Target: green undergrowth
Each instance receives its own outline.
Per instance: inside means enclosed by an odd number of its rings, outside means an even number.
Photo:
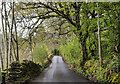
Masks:
[[[118,72],[118,67],[119,69],[118,65],[120,64],[118,59],[117,59],[113,56],[108,54],[108,56],[104,56],[103,61],[103,63],[101,67],[100,65],[98,55],[94,56],[91,56],[91,52],[89,56],[88,54],[89,59],[84,63],[84,66],[82,66],[80,65],[82,61],[83,57],[82,59],[82,53],[79,46],[79,42],[77,38],[73,37],[72,39],[71,37],[71,42],[67,42],[67,44],[63,45],[60,46],[59,49],[60,54],[62,55],[64,59],[70,66],[70,68],[75,70],[79,73],[83,74],[86,77],[93,81],[98,82],[105,84],[110,84],[114,83],[116,84],[120,83],[120,72]]]
[[[94,59],[86,61],[82,69],[81,65],[80,67],[80,63],[81,63],[79,59],[75,59],[74,57],[75,61],[73,61],[70,63],[69,59],[71,58],[68,59],[65,59],[67,63],[68,63],[70,64],[70,68],[76,70],[77,72],[82,74],[86,77],[95,82],[99,82],[105,84],[109,84],[116,83],[114,84],[120,83],[120,72],[118,72],[117,66],[118,62],[117,61],[112,59],[108,61],[110,61],[110,63],[107,63],[107,65],[101,67],[99,64],[100,64],[99,61],[100,60],[94,60]]]
[[[113,60],[112,60],[110,64],[109,62],[106,66],[102,66],[102,68],[99,64],[99,60],[89,60],[85,63],[84,68],[85,76],[90,77],[88,78],[94,81],[97,81],[103,83],[111,83],[109,84],[114,83],[119,83],[120,81],[120,72],[118,72],[117,67],[118,66],[116,66],[118,62]]]

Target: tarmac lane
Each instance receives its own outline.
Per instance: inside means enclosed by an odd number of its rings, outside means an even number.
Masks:
[[[55,84],[53,83],[58,84],[68,84],[66,83],[71,84],[94,84],[92,83],[88,80],[83,77],[81,77],[70,70],[69,69],[65,63],[64,62],[61,56],[55,56],[52,58],[52,62],[49,67],[44,70],[39,76],[31,80],[30,80],[29,84]]]

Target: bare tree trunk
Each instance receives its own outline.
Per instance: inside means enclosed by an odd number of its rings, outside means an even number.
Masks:
[[[32,52],[33,48],[32,50],[32,35],[29,35],[30,43],[29,41],[30,49],[30,53],[32,61],[33,61]]]
[[[99,10],[98,13],[98,43],[99,49],[99,53],[100,65],[102,65],[102,60],[101,47],[101,38],[100,31],[100,27],[99,14]],[[99,3],[98,6],[99,8]]]
[[[17,59],[15,49],[13,42],[12,40],[12,46],[13,54],[14,58],[13,56],[13,61],[17,61],[16,60],[16,57]],[[15,56],[15,60],[14,59]]]
[[[7,16],[6,5],[6,1],[4,4],[5,17],[5,53],[6,59],[7,65],[6,63],[6,68],[8,68],[8,40],[7,36],[8,38],[7,29]]]
[[[2,56],[5,56],[5,52],[3,50],[4,50],[3,47],[5,43],[4,44],[5,38],[5,33],[4,28],[3,15],[2,10],[3,12],[3,2],[2,2],[1,15],[2,28],[2,35],[3,33],[2,38],[2,49],[1,48],[2,52]],[[4,69],[4,66],[2,66],[2,69]],[[3,62],[2,60],[1,63]],[[3,59],[3,58],[2,57],[2,59]]]
[[[19,61],[19,51],[18,48],[19,50],[18,46],[18,42],[17,33],[17,29],[15,25],[15,34],[16,42],[15,40],[16,46],[16,61]],[[16,26],[16,23],[15,24]]]
[[[10,63],[11,63],[12,49],[12,34],[13,26],[14,20],[13,22],[14,12],[14,5],[12,1],[12,18],[11,29],[9,26],[9,55],[10,59],[9,57]]]
[[[10,28],[9,40],[9,62],[11,63],[12,50],[11,42],[13,41],[11,41],[12,37],[11,34],[11,30]]]
[[[4,51],[3,47],[4,43],[3,45],[3,38],[2,40],[1,51],[1,66],[2,70],[4,70],[3,59],[4,54],[2,53],[4,53],[3,49]]]
[[[14,1],[13,3],[13,18],[15,29],[15,37],[16,49],[16,61],[19,61],[19,52],[18,41],[17,32],[17,28],[15,19],[14,14]]]
[[[6,2],[2,2],[1,16],[2,24],[2,28],[3,36],[3,40],[5,53],[5,58],[6,62],[5,60],[6,63],[4,63],[5,67],[8,68],[8,40],[7,36],[8,38],[7,31],[7,15],[6,6]],[[3,18],[3,7],[4,9],[5,16]],[[4,20],[3,21],[3,19],[4,19]]]

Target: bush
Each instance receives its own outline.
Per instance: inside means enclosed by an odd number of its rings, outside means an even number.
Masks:
[[[120,72],[118,72],[118,70],[120,63],[111,53],[105,53],[105,55],[103,55],[103,64],[101,67],[99,61],[99,57],[97,53],[98,53],[95,48],[97,48],[94,46],[98,44],[94,44],[94,42],[86,40],[88,41],[87,45],[90,44],[92,45],[87,46],[88,58],[91,58],[85,62],[83,67],[79,65],[81,64],[83,60],[82,55],[84,53],[80,52],[81,50],[79,46],[80,46],[77,37],[72,37],[70,40],[70,42],[65,42],[68,44],[60,45],[59,49],[60,53],[64,58],[67,63],[69,63],[71,68],[76,70],[77,72],[81,73],[85,76],[94,81],[97,81],[103,83],[120,83]],[[94,51],[92,54],[90,50],[93,50]],[[91,40],[94,39],[93,37]],[[106,52],[105,48],[104,51]],[[90,42],[92,43],[89,43]]]
[[[14,62],[10,64],[10,68],[8,70],[8,75],[7,80],[10,82],[18,81],[16,82],[20,81],[19,82],[26,80],[35,76],[39,74],[42,70],[42,66],[31,61],[25,60],[21,63],[17,62]]]
[[[79,65],[82,61],[82,55],[81,54],[83,53],[80,53],[79,42],[77,38],[78,37],[72,37],[72,38],[71,42],[67,42],[67,44],[65,45],[61,45],[59,48],[59,52],[64,58],[67,62],[67,63],[74,64],[70,67],[74,67],[75,69],[75,65],[77,68],[77,64],[79,67]]]
[[[49,64],[53,61],[51,60],[53,56],[51,53],[44,61],[42,64],[42,67],[43,69],[49,66]]]
[[[41,72],[42,70],[41,71],[42,66],[38,64],[33,63],[35,62],[29,61],[25,61],[27,62],[22,62],[20,67],[21,67],[22,74],[21,72],[22,77],[26,77],[25,76],[32,78],[31,77],[35,76]]]
[[[42,64],[47,57],[48,55],[48,51],[46,46],[44,45],[40,45],[42,46],[37,45],[34,49],[33,52],[33,56],[34,62]]]
[[[118,73],[116,72],[116,68],[113,67],[116,66],[117,62],[116,64],[116,61],[115,61],[110,64],[109,63],[107,67],[102,67],[99,65],[99,61],[95,60],[89,60],[85,63],[84,68],[84,69],[86,76],[87,76],[91,78],[96,78],[97,80],[98,81],[104,83],[119,83],[120,82],[119,78],[120,80],[120,72]]]

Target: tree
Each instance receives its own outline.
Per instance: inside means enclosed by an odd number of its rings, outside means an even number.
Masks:
[[[8,40],[7,27],[7,15],[6,6],[6,2],[2,2],[1,15],[2,20],[1,18],[2,22],[2,26],[3,38],[4,47],[5,53],[5,57],[6,61],[5,59],[6,64],[6,68],[8,68]],[[3,17],[3,10],[4,12],[5,15]]]
[[[5,63],[3,63],[6,69],[7,68],[9,67],[9,62],[10,64],[12,60],[11,59],[14,52],[16,60],[14,61],[19,61],[18,48],[18,43],[17,34],[17,30],[14,14],[14,2],[10,3],[12,2],[4,2],[2,1],[1,15],[2,25],[3,40],[3,44],[4,42],[2,50],[3,52],[2,51],[2,56],[4,61],[3,62]],[[16,44],[16,48],[14,48],[14,41]],[[14,28],[14,33],[13,31]],[[12,15],[12,19],[11,17]],[[13,47],[13,51],[12,49]]]
[[[117,36],[112,32],[111,28],[112,30],[111,26],[107,26],[113,23],[112,22],[116,19],[113,20],[113,16],[114,17],[118,16],[119,11],[116,3],[113,4],[116,6],[110,5],[114,7],[109,8],[111,7],[108,5],[112,3],[104,3],[100,4],[99,9],[100,7],[99,14],[98,14],[97,10],[98,11],[97,3],[93,3],[89,2],[88,3],[82,2],[68,2],[70,3],[61,2],[58,3],[52,2],[43,3],[45,2],[29,3],[24,3],[22,2],[17,5],[18,9],[16,10],[22,11],[22,14],[23,18],[28,19],[34,19],[47,20],[47,19],[49,20],[52,18],[57,18],[61,19],[61,23],[65,23],[64,22],[65,19],[71,25],[71,30],[66,32],[58,33],[61,34],[67,34],[70,32],[74,33],[79,39],[79,43],[80,45],[81,51],[83,58],[83,63],[81,64],[84,64],[86,60],[90,59],[90,54],[87,52],[89,52],[97,58],[99,57],[102,61],[102,57],[100,56],[97,57],[97,55],[99,55],[97,46],[98,42],[97,43],[98,38],[96,38],[97,36],[97,34],[96,34],[100,26],[101,37],[99,37],[99,41],[100,43],[100,38],[102,38],[101,41],[101,47],[99,50],[101,49],[101,54],[104,55],[102,54],[106,55],[109,50],[110,54],[114,51],[111,50],[115,50],[112,48],[118,49],[118,43],[116,43],[114,42],[114,46],[111,47],[109,44],[109,48],[110,48],[107,52],[107,44],[110,40],[105,40],[110,36],[114,35]],[[56,26],[54,26],[55,28],[55,30],[59,30],[59,32],[63,29]],[[57,23],[52,23],[52,25],[55,25],[59,23],[60,22],[55,22]],[[97,26],[97,22],[101,24]],[[119,30],[114,30],[114,32],[116,32]],[[110,9],[112,8],[115,8],[115,10]],[[114,37],[111,39],[116,40]],[[99,15],[99,19],[97,16],[97,15]],[[91,43],[88,43],[88,39],[89,41]],[[111,45],[113,43],[111,40]],[[34,11],[34,13],[30,12],[33,11]],[[115,12],[116,13],[113,13],[111,12]],[[110,19],[110,20],[107,19],[111,18]],[[99,20],[99,21],[97,20],[98,18]],[[114,25],[113,25],[114,27],[116,26]],[[117,33],[115,34],[119,35]],[[106,51],[104,50],[105,48],[106,50]],[[68,27],[67,29],[69,30]],[[111,33],[112,33],[112,34],[108,34]],[[115,29],[117,29],[116,27]],[[92,43],[91,41],[92,39]],[[22,10],[19,10],[20,9]],[[105,36],[106,35],[108,36]],[[116,44],[116,47],[115,45]],[[92,47],[94,48],[91,48]]]
[[[88,59],[87,55],[86,44],[86,38],[88,37],[88,33],[84,33],[82,31],[80,22],[81,24],[81,19],[80,15],[83,15],[79,13],[81,13],[81,9],[85,9],[81,7],[88,4],[79,2],[67,3],[44,3],[38,2],[40,3],[27,3],[27,4],[25,3],[23,4],[26,4],[27,7],[25,8],[21,8],[22,10],[25,9],[23,10],[28,9],[36,9],[36,7],[39,11],[40,9],[43,10],[48,10],[46,11],[39,12],[38,11],[37,16],[36,15],[35,17],[36,13],[32,15],[35,15],[31,17],[29,17],[25,15],[27,19],[28,18],[35,18],[39,17],[40,19],[44,19],[48,18],[53,17],[65,18],[68,22],[74,26],[74,28],[73,32],[77,35],[79,39],[80,47],[82,49],[83,55],[83,63]],[[86,10],[87,14],[86,15],[88,16],[89,11]],[[84,30],[87,32],[87,28]]]

